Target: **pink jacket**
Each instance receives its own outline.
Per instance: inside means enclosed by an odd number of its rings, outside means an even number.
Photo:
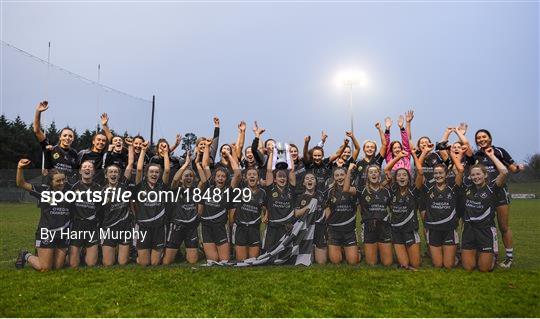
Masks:
[[[411,169],[410,156],[411,152],[410,147],[408,135],[405,129],[401,130],[401,136],[403,149],[407,154],[407,156],[398,161],[393,167],[392,172],[400,168],[406,168],[410,173]],[[386,161],[387,165],[393,158],[393,154],[390,148],[391,146],[390,139],[390,133],[385,133],[385,139],[387,144]]]

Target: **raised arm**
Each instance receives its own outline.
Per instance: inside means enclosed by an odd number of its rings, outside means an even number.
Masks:
[[[190,164],[191,160],[190,152],[188,151],[186,155],[186,157],[184,163],[180,168],[175,174],[173,177],[172,183],[171,184],[171,188],[174,189],[178,188],[182,176],[184,172]]]
[[[290,152],[290,150],[287,150],[287,155],[289,158],[290,167],[289,174],[289,184],[295,188],[297,180],[296,182],[295,166],[294,162],[291,157]],[[289,147],[290,149],[290,146]]]
[[[508,168],[495,156],[493,148],[489,147],[491,148],[486,149],[485,152],[487,156],[491,159],[497,169],[499,173],[497,177],[496,178],[495,182],[498,187],[503,187],[506,181],[506,177],[508,173]]]
[[[268,186],[272,184],[273,182],[273,174],[272,170],[273,164],[273,148],[269,148],[268,151],[269,158],[268,159],[266,170],[266,175],[264,180],[261,180],[262,187],[263,186]]]
[[[265,128],[259,128],[257,122],[255,120],[253,130],[255,137],[252,143],[251,147],[253,155],[259,167],[262,167],[264,164],[263,154],[259,151],[262,149],[261,139],[260,141],[261,135],[265,132]]]
[[[349,137],[353,143],[354,149],[352,153],[352,158],[355,162],[357,159],[360,151],[360,147],[359,143],[354,134],[352,131],[347,131],[349,132],[346,132],[347,137]]]
[[[46,101],[42,101],[37,105],[34,118],[33,126],[33,130],[35,135],[39,142],[45,141],[46,137],[44,133],[41,129],[41,113],[46,111],[48,108],[48,102]]]
[[[323,148],[325,144],[328,137],[327,133],[324,131],[326,130],[322,130],[321,135],[321,139],[319,143],[316,145],[318,146],[322,148]]]
[[[306,136],[304,139],[303,152],[303,157],[302,159],[305,165],[311,162],[311,160],[309,150],[309,143],[311,138],[310,136]]]
[[[401,139],[402,139],[403,149],[407,154],[411,154],[411,149],[410,144],[411,146],[410,139],[410,122],[407,122],[407,129],[403,129],[403,121],[404,117],[400,115],[398,124],[399,123]]]
[[[171,148],[170,150],[170,154],[173,154],[178,147],[179,145],[180,147],[182,136],[181,134],[176,134],[176,138],[175,143]]]
[[[375,126],[378,131],[380,137],[381,145],[379,153],[382,158],[384,159],[386,155],[387,151],[387,141],[385,136],[385,132],[383,131],[379,122],[378,121],[375,125]]]
[[[108,126],[108,123],[109,119],[107,113],[103,113],[100,118],[101,118],[101,122],[103,131],[105,133],[108,143],[111,143],[113,138],[113,135]]]
[[[349,141],[348,139],[344,139],[344,140],[343,144],[339,147],[337,151],[329,157],[329,162],[332,163],[341,156],[346,146],[348,145]]]
[[[425,178],[423,172],[423,163],[427,155],[434,148],[432,147],[426,147],[422,152],[419,158],[417,156],[415,151],[411,152],[415,163],[416,169],[416,173],[415,186],[417,189],[421,189],[424,183]]]
[[[124,176],[126,180],[130,180],[132,173],[132,169],[134,161],[134,149],[132,144],[132,140],[129,138],[125,138],[125,142],[128,146],[128,162],[126,167],[124,170]]]
[[[244,146],[245,142],[246,128],[246,123],[243,121],[241,121],[238,126],[239,132],[236,144],[236,149],[237,159],[240,161],[242,157],[242,153]]]
[[[408,155],[406,152],[402,151],[388,163],[384,169],[384,172],[386,177],[391,179],[392,175],[391,174],[392,169],[397,162]]]
[[[166,185],[169,183],[170,171],[171,171],[170,158],[170,151],[168,147],[167,145],[167,147],[161,154],[164,160],[164,169],[162,177],[163,184]]]
[[[212,140],[210,146],[210,158],[213,163],[215,161],[219,143],[220,127],[220,121],[218,117],[214,117],[213,119],[214,125],[214,132]]]
[[[448,146],[448,142],[450,134],[454,131],[454,128],[449,127],[447,128],[446,128],[441,139],[437,145],[436,149],[438,152],[442,160],[446,162],[447,161],[449,157]]]
[[[408,110],[405,115],[406,125],[406,129],[408,137],[409,143],[410,145],[414,144],[412,140],[412,134],[411,127],[411,123],[414,117],[414,111],[412,110]]]
[[[148,141],[145,141],[142,145],[137,165],[135,183],[136,185],[141,183],[143,177],[144,161],[148,147]]]
[[[25,190],[30,191],[32,190],[32,185],[26,181],[24,177],[23,170],[31,163],[30,160],[26,159],[21,159],[18,163],[17,168],[16,181],[16,185],[21,188]]]
[[[348,193],[352,195],[356,195],[356,188],[351,186],[351,177],[352,173],[356,168],[356,164],[354,163],[350,163],[346,174],[343,187],[343,191],[344,193]]]
[[[384,133],[385,144],[386,146],[386,161],[387,163],[391,161],[392,159],[392,153],[390,149],[390,130],[392,123],[392,121],[390,117],[386,117],[385,120],[385,125],[386,129]]]
[[[204,170],[205,175],[207,179],[209,179],[211,175],[210,164],[210,146],[212,142],[213,141],[206,140],[205,142],[206,144],[203,155],[202,163],[202,167]]]
[[[455,184],[459,186],[461,186],[463,182],[464,171],[464,167],[462,163],[461,162],[461,157],[456,154],[452,152],[450,152],[450,156],[453,163],[457,171],[457,173],[455,177]]]
[[[468,128],[468,124],[463,122],[454,130],[454,131],[456,135],[457,135],[463,146],[467,146],[466,147],[465,155],[469,157],[473,157],[473,151],[471,146],[466,136],[466,133]]]
[[[231,187],[237,187],[241,180],[241,173],[234,145],[232,145],[231,149],[232,153],[226,153],[230,164],[233,171],[233,176],[231,182]]]

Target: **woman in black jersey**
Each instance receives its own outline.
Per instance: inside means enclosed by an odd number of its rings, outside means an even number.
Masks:
[[[274,171],[273,178],[268,180],[268,186],[264,187],[267,195],[266,207],[267,209],[267,224],[264,238],[263,249],[266,251],[272,250],[279,240],[288,230],[292,229],[292,224],[294,220],[294,204],[296,200],[296,179],[294,162],[289,160],[290,165],[288,173],[286,169],[279,169]],[[269,155],[273,155],[274,149],[271,147],[267,150]]]
[[[336,168],[333,173],[333,182],[327,192],[326,200],[324,206],[324,212],[328,228],[328,254],[330,261],[335,264],[341,263],[343,259],[342,250],[343,249],[346,261],[350,264],[356,264],[361,260],[358,251],[356,235],[356,188],[350,186],[351,174],[355,167],[352,162],[346,174],[344,168]]]
[[[104,156],[103,163],[103,168],[107,168],[110,165],[114,165],[118,166],[122,170],[126,168],[128,160],[128,153],[124,145],[124,139],[120,136],[114,136],[111,143],[109,144],[108,149]],[[132,144],[130,139],[128,144],[128,140],[126,137],[126,145],[130,145]],[[129,168],[131,169],[131,165]]]
[[[228,213],[233,192],[232,190],[237,186],[241,179],[241,174],[238,165],[237,158],[234,148],[230,148],[233,153],[225,152],[226,160],[231,163],[234,177],[230,178],[228,170],[222,167],[215,168],[213,174],[210,171],[209,163],[210,157],[210,142],[208,142],[204,150],[203,163],[205,174],[208,179],[201,189],[202,199],[198,204],[198,213],[202,221],[202,231],[203,247],[208,266],[214,263],[226,264],[230,258],[230,248],[228,234]]]
[[[352,177],[353,178],[352,183],[359,189],[364,188],[367,178],[367,172],[366,168],[370,165],[374,164],[381,167],[384,161],[386,154],[387,147],[384,132],[381,127],[380,123],[377,122],[375,125],[379,134],[381,142],[381,146],[379,152],[377,152],[377,146],[376,142],[372,140],[368,140],[364,142],[362,148],[364,155],[364,157],[356,163],[356,169]]]
[[[404,152],[393,159],[384,169],[385,174],[388,180],[393,180],[390,189],[392,199],[390,204],[391,218],[392,241],[398,262],[402,268],[415,270],[418,269],[421,263],[420,240],[418,233],[418,219],[417,215],[418,201],[418,192],[415,186],[411,183],[412,178],[408,170],[404,168],[396,170],[393,177],[391,171],[393,165],[403,157],[408,155]]]
[[[327,240],[327,227],[323,207],[325,199],[324,193],[318,190],[317,189],[316,176],[312,173],[306,173],[303,179],[303,187],[305,191],[300,195],[298,197],[295,212],[295,217],[300,217],[306,213],[310,208],[310,203],[312,199],[316,199],[317,203],[315,215],[315,227],[313,239],[314,249],[313,255],[317,264],[326,264],[328,257],[328,253],[327,249],[328,245]]]
[[[121,176],[122,168],[115,164],[110,164],[105,169],[105,184],[102,190],[103,198],[103,203],[98,209],[98,214],[101,220],[101,230],[100,235],[103,234],[106,238],[101,238],[102,258],[102,262],[104,266],[113,266],[116,260],[116,251],[118,248],[118,264],[123,265],[127,264],[129,260],[129,251],[131,242],[131,238],[125,236],[131,231],[131,222],[129,208],[129,202],[125,201],[122,195],[130,191],[128,184],[133,170],[127,168]],[[134,161],[133,146],[129,145],[127,167],[131,167]]]
[[[75,184],[71,186],[70,190],[76,193],[81,194],[78,200],[72,203],[73,214],[71,230],[77,234],[76,238],[71,238],[69,249],[69,261],[71,267],[78,267],[80,263],[81,252],[84,249],[85,262],[86,266],[96,266],[98,259],[99,229],[99,224],[98,207],[102,203],[94,202],[88,192],[92,193],[101,191],[101,187],[95,180],[96,170],[92,161],[88,160],[82,162],[79,170],[80,178]]]
[[[77,170],[79,166],[77,151],[71,147],[75,137],[73,129],[67,128],[68,127],[61,129],[58,144],[52,145],[41,129],[41,113],[46,111],[49,107],[47,101],[42,101],[37,105],[33,124],[34,133],[39,142],[44,153],[44,157],[45,161],[44,165],[45,169],[56,169],[65,174],[67,179],[72,183],[76,181]]]
[[[165,245],[167,230],[165,209],[166,211],[166,202],[162,199],[149,198],[149,193],[159,194],[160,191],[169,191],[168,183],[170,171],[169,150],[167,149],[162,150],[161,156],[164,158],[163,173],[160,165],[153,163],[147,164],[145,178],[143,181],[144,160],[148,146],[148,142],[143,142],[137,166],[137,171],[133,193],[133,197],[134,201],[133,208],[138,229],[138,234],[141,235],[137,240],[137,248],[138,254],[137,263],[142,266],[153,265],[160,265],[162,251]],[[142,237],[143,232],[146,237]]]
[[[242,191],[249,188],[250,196],[242,196],[241,202],[235,204],[231,211],[232,221],[234,221],[232,238],[235,245],[235,253],[237,261],[242,261],[248,258],[259,257],[261,243],[260,228],[262,217],[267,214],[265,204],[267,195],[263,188],[272,183],[273,176],[272,173],[272,157],[270,157],[267,164],[266,180],[260,180],[258,168],[248,168],[245,172],[245,184],[242,188]]]
[[[180,169],[176,172],[171,185],[171,189],[176,192],[180,192],[180,196],[177,202],[171,203],[168,214],[170,222],[165,252],[163,259],[163,264],[170,264],[174,262],[178,251],[183,242],[185,244],[186,260],[188,263],[193,264],[197,262],[198,256],[199,239],[197,230],[200,222],[197,212],[197,204],[193,199],[193,193],[196,188],[200,189],[205,180],[204,178],[197,186],[195,178],[195,172],[189,168],[191,161],[190,157],[190,152],[188,152],[184,163]],[[200,162],[195,162],[200,176],[205,176]]]
[[[46,191],[54,191],[65,192],[66,180],[65,174],[56,169],[49,170],[47,187],[42,185],[37,186],[29,183],[24,179],[23,170],[30,164],[30,160],[26,159],[22,159],[18,162],[16,182],[17,186],[25,190],[38,199],[38,206],[41,211],[40,219],[36,233],[36,237],[35,246],[37,250],[37,255],[34,255],[25,250],[20,251],[15,266],[22,269],[27,262],[35,269],[39,271],[44,271],[62,268],[65,263],[68,244],[68,239],[61,237],[61,231],[69,231],[69,226],[71,218],[70,210],[70,204],[66,202],[55,202],[54,204],[43,195]],[[54,238],[50,237],[54,234]]]
[[[497,236],[497,231],[495,227],[495,208],[498,202],[497,192],[505,186],[506,177],[508,170],[505,166],[495,155],[493,148],[485,148],[485,154],[494,164],[499,173],[494,181],[490,181],[488,172],[485,166],[478,164],[473,165],[470,170],[470,177],[473,184],[464,189],[465,204],[464,225],[462,237],[462,265],[467,270],[473,270],[476,266],[482,272],[487,272],[492,270],[495,262],[495,255],[498,249]],[[459,162],[455,165],[462,166]]]
[[[419,159],[413,151],[413,156],[417,171],[417,175],[416,188],[420,191],[425,202],[425,219],[426,237],[429,247],[433,266],[439,268],[443,267],[450,269],[454,267],[457,247],[459,243],[459,238],[456,230],[458,219],[457,212],[459,204],[459,196],[462,185],[463,177],[463,167],[459,165],[457,174],[452,185],[447,184],[447,167],[443,164],[439,164],[435,165],[433,172],[435,184],[429,187],[425,185],[425,179],[423,175],[423,163],[426,157],[433,149],[434,145],[429,145],[422,150],[420,158]],[[452,161],[456,164],[457,158],[455,155],[451,154]]]
[[[338,151],[339,157],[332,163],[336,167],[341,167],[348,168],[348,165],[352,162],[356,162],[360,150],[360,146],[355,136],[351,131],[347,131],[346,136],[351,139],[354,147],[354,151],[351,150],[351,146],[349,144],[349,140],[345,139],[343,144]]]
[[[151,157],[149,162],[151,163],[155,163],[161,166],[162,170],[163,169],[164,163],[164,157],[163,155],[166,149],[169,153],[169,160],[171,168],[172,169],[177,169],[180,167],[179,164],[179,159],[176,157],[171,154],[173,154],[173,150],[171,149],[169,144],[167,140],[163,138],[160,138],[157,143],[155,147],[155,156]]]
[[[505,149],[498,147],[492,145],[492,137],[490,131],[483,129],[476,131],[475,138],[476,144],[479,148],[470,160],[473,163],[483,164],[487,169],[490,181],[493,182],[498,174],[496,167],[490,157],[485,152],[487,149],[492,148],[496,157],[506,166],[511,173],[518,173],[524,169],[524,165],[516,163]],[[499,189],[497,194],[498,200],[496,206],[498,226],[501,232],[503,241],[505,247],[506,259],[499,265],[504,268],[510,268],[513,262],[513,239],[512,232],[509,225],[509,213],[510,195],[506,184]]]
[[[377,165],[371,165],[367,167],[367,176],[366,185],[360,190],[353,193],[357,194],[362,218],[362,237],[364,245],[365,258],[367,265],[375,265],[379,259],[383,265],[388,266],[392,264],[393,260],[391,243],[392,239],[390,221],[390,210],[391,196],[390,191],[386,188],[387,180],[381,183],[381,168]],[[403,153],[400,152],[393,158],[398,157],[402,158]],[[399,161],[397,159],[394,164]]]

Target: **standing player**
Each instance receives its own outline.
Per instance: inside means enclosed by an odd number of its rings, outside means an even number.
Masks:
[[[44,153],[45,162],[44,165],[45,169],[56,169],[61,172],[64,173],[69,182],[73,184],[76,180],[77,170],[79,166],[77,151],[71,147],[75,137],[72,129],[66,127],[61,130],[58,144],[54,145],[51,145],[41,128],[41,113],[46,111],[49,107],[47,101],[42,101],[37,105],[33,124],[34,133],[40,144]]]
[[[198,203],[198,212],[202,221],[202,232],[203,246],[208,266],[215,263],[226,264],[230,258],[230,250],[227,220],[228,222],[228,212],[232,198],[233,190],[240,182],[241,176],[234,148],[231,148],[233,153],[226,152],[224,155],[231,164],[234,176],[230,180],[228,171],[221,167],[216,168],[213,174],[210,171],[209,163],[210,143],[209,141],[204,149],[203,164],[206,176],[209,178],[201,189],[202,198],[209,197],[209,200],[204,200]]]
[[[64,202],[51,203],[42,199],[42,193],[48,191],[65,192],[66,179],[65,174],[56,169],[51,169],[47,177],[49,182],[46,186],[42,185],[36,186],[29,183],[24,179],[23,170],[30,164],[30,160],[26,159],[21,159],[18,164],[16,182],[17,186],[25,190],[38,199],[38,206],[41,211],[38,227],[36,231],[35,246],[37,250],[37,255],[34,255],[25,250],[20,251],[15,266],[22,269],[27,262],[36,270],[43,271],[62,268],[65,263],[68,244],[68,239],[61,238],[60,232],[68,230],[68,232],[71,218],[70,211],[70,203]],[[53,234],[55,235],[54,240],[49,237]]]
[[[498,147],[492,145],[492,137],[490,131],[483,129],[479,129],[475,135],[475,140],[479,149],[474,153],[472,162],[484,165],[488,173],[490,182],[494,182],[498,175],[496,167],[491,158],[485,152],[487,149],[492,148],[496,157],[507,167],[510,172],[517,173],[524,169],[524,165],[516,163],[505,149]],[[506,257],[504,261],[499,264],[503,268],[511,268],[513,261],[513,241],[512,232],[509,226],[509,212],[510,196],[507,185],[505,183],[501,188],[497,190],[497,195],[498,201],[496,206],[498,226],[502,234],[502,237],[505,248]]]
[[[289,172],[284,169],[276,170],[272,179],[269,179],[270,184],[264,188],[267,195],[266,207],[268,212],[268,223],[265,232],[263,247],[265,251],[271,250],[285,233],[291,229],[294,218],[294,206],[296,199],[296,179],[294,161],[290,160],[291,166]],[[271,156],[274,150],[271,146],[268,151]]]
[[[179,201],[171,204],[169,210],[170,222],[165,252],[163,259],[163,264],[172,264],[183,241],[185,245],[186,257],[186,261],[191,264],[197,263],[198,253],[199,240],[197,232],[198,226],[200,222],[197,212],[197,204],[192,197],[195,189],[199,189],[206,180],[201,164],[196,161],[196,165],[199,171],[199,175],[203,178],[198,186],[196,184],[194,171],[189,168],[191,161],[189,151],[186,155],[186,159],[182,167],[178,170],[173,178],[171,189],[180,194]]]
[[[376,123],[375,126],[378,130],[381,142],[381,148],[377,154],[377,145],[375,141],[369,140],[365,141],[362,148],[364,153],[364,157],[356,163],[357,168],[354,175],[352,175],[353,179],[352,181],[354,186],[361,190],[365,186],[367,178],[367,167],[371,165],[376,165],[380,167],[382,166],[384,159],[386,155],[387,146],[384,132],[381,128],[380,123]]]
[[[102,261],[104,266],[113,266],[116,260],[116,251],[118,248],[118,264],[123,265],[127,264],[129,260],[130,239],[125,237],[125,234],[131,232],[132,225],[130,216],[129,207],[130,203],[123,200],[123,194],[131,190],[128,185],[132,173],[132,169],[125,169],[123,175],[121,175],[122,170],[121,167],[115,164],[110,164],[105,169],[105,179],[106,183],[101,191],[104,196],[104,201],[98,210],[102,220],[101,225],[102,233],[109,237],[101,239],[101,244],[103,260]],[[134,160],[133,146],[129,144],[127,166],[131,168]]]
[[[426,236],[432,260],[433,266],[439,268],[444,267],[450,270],[455,265],[456,249],[459,242],[459,238],[456,230],[458,218],[457,211],[459,204],[459,196],[463,178],[463,166],[457,166],[458,172],[455,178],[453,187],[447,184],[447,169],[446,165],[442,164],[435,165],[433,173],[434,174],[435,184],[430,187],[426,186],[424,177],[422,164],[429,153],[433,150],[433,146],[428,146],[423,149],[420,158],[413,154],[418,176],[417,177],[416,187],[422,192],[422,196],[425,201],[425,218]],[[452,154],[452,160],[454,163],[459,160]]]
[[[362,220],[362,236],[364,247],[366,263],[369,265],[375,265],[379,259],[384,266],[388,266],[392,264],[393,260],[392,251],[392,238],[390,222],[390,211],[391,195],[389,190],[385,187],[387,182],[381,183],[381,169],[376,165],[372,165],[367,167],[367,179],[366,184],[358,193],[358,200],[361,212]],[[402,155],[409,154],[400,152],[389,162],[396,163],[403,159]],[[400,157],[400,159],[393,161],[396,157]]]
[[[497,194],[505,185],[505,181],[508,170],[505,166],[495,155],[493,148],[485,148],[484,153],[494,164],[499,173],[493,183],[489,182],[487,168],[481,164],[476,164],[471,167],[470,175],[473,185],[466,188],[464,196],[465,200],[464,228],[462,238],[462,261],[463,267],[467,270],[473,270],[477,265],[480,272],[487,272],[492,270],[495,262],[495,255],[498,249],[497,236],[497,231],[495,227],[495,208],[498,202]],[[462,164],[458,162],[456,164],[458,167]]]
[[[418,269],[421,263],[420,240],[418,233],[418,220],[417,213],[419,195],[415,185],[412,185],[410,172],[406,168],[401,168],[395,171],[395,176],[391,175],[392,166],[403,157],[407,154],[402,151],[398,156],[393,159],[384,169],[387,179],[393,181],[390,188],[392,198],[390,206],[391,216],[392,241],[399,264],[401,268],[414,270]]]
[[[150,200],[148,194],[155,192],[158,194],[163,191],[168,191],[168,183],[170,171],[169,150],[165,148],[160,155],[164,158],[164,165],[163,174],[161,176],[161,167],[153,162],[146,167],[146,175],[143,181],[143,177],[144,161],[149,142],[145,142],[142,146],[141,151],[137,165],[137,171],[133,193],[135,216],[139,234],[143,232],[146,234],[145,238],[139,238],[137,241],[138,256],[137,261],[140,266],[156,265],[160,265],[162,251],[165,245],[167,231],[166,218],[166,202],[162,200]],[[159,180],[160,174],[162,179]]]
[[[243,196],[241,202],[237,203],[231,211],[232,220],[234,221],[232,238],[235,245],[235,253],[237,261],[242,261],[248,258],[259,257],[261,243],[260,228],[262,217],[267,215],[265,206],[267,193],[262,188],[272,183],[273,176],[272,173],[272,157],[270,157],[267,164],[267,170],[266,179],[260,182],[259,171],[255,168],[248,168],[245,173],[245,186],[242,187],[242,193],[247,188],[251,194],[247,198]]]
[[[76,200],[73,204],[73,222],[70,230],[76,233],[78,236],[70,241],[69,253],[70,267],[78,267],[80,263],[81,250],[85,249],[85,262],[87,266],[95,266],[98,259],[99,227],[98,207],[99,203],[95,203],[88,194],[101,191],[101,186],[94,181],[95,169],[93,162],[87,160],[82,162],[79,172],[81,178],[72,186],[70,190],[82,195],[79,200]]]
[[[350,181],[352,172],[355,168],[354,163],[351,163],[346,174],[344,168],[336,168],[333,173],[333,183],[327,192],[326,201],[324,208],[324,212],[328,228],[328,254],[330,261],[335,264],[341,263],[343,259],[342,248],[348,264],[357,264],[360,260],[357,243],[356,232],[356,188],[350,186]]]

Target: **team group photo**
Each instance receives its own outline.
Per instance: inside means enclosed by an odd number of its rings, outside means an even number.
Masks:
[[[322,2],[114,3],[18,3],[2,1],[0,158],[1,317],[539,317],[540,248],[535,238],[540,225],[540,140],[538,87],[538,2],[508,3],[336,3]],[[141,21],[131,29],[123,24]]]

